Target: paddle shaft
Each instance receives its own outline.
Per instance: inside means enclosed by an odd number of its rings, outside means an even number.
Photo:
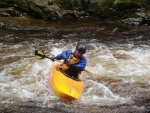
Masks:
[[[51,57],[45,56],[45,58],[47,58],[51,60],[52,61],[53,61]]]

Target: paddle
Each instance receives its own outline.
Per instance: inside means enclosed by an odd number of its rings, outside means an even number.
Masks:
[[[50,59],[52,61],[54,60],[52,58],[45,55],[42,51],[38,50],[36,50],[35,53],[35,57],[39,60],[46,58]],[[87,70],[82,70],[89,73],[91,73]],[[58,60],[56,61],[58,61],[62,63],[64,63]]]
[[[35,56],[38,60],[42,59],[47,58],[53,61],[53,59],[52,58],[45,55],[42,51],[38,50],[35,51]]]

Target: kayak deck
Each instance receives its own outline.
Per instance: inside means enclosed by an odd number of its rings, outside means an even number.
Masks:
[[[55,61],[52,67],[50,80],[50,84],[53,91],[55,95],[56,95],[61,98],[65,100],[72,101],[80,98],[83,92],[84,88],[84,83],[82,81],[73,79],[67,76],[59,70],[59,65],[62,63],[56,62]]]

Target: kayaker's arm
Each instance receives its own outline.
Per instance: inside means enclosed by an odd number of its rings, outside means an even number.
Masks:
[[[55,58],[55,59],[59,60],[64,59],[62,60],[67,60],[69,56],[72,52],[71,50],[67,50],[63,52],[62,53],[57,55]]]
[[[78,64],[75,64],[76,68],[77,66],[79,70],[82,71],[85,69],[87,61],[85,57],[82,57],[82,58]]]

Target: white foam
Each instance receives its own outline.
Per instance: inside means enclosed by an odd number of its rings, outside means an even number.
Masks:
[[[121,104],[129,102],[131,103],[133,101],[129,98],[125,98],[118,96],[120,95],[115,94],[106,86],[105,85],[92,80],[87,80],[86,83],[86,91],[83,95],[83,97],[81,99],[80,103],[84,104],[87,103],[89,105],[102,105],[100,106],[107,105]]]
[[[62,52],[62,50],[57,48],[53,47],[51,53],[52,54],[55,56],[56,56]]]
[[[107,79],[109,76],[114,77],[121,77],[119,82],[112,81],[116,85],[124,83],[142,83],[146,85],[150,85],[150,81],[149,76],[150,72],[149,68],[150,66],[150,50],[147,48],[143,49],[139,48],[134,48],[134,44],[125,45],[121,45],[110,47],[100,43],[97,43],[96,40],[91,40],[91,43],[87,43],[87,46],[89,46],[90,50],[89,49],[85,55],[88,61],[86,69],[91,73],[85,73],[85,78],[87,74],[89,77],[88,79],[84,79],[85,85],[85,90],[82,97],[77,102],[82,105],[99,105],[97,106],[104,105],[114,105],[128,103],[132,103],[132,100],[130,98],[130,94],[123,98],[119,93],[115,93],[108,87],[112,87],[110,83],[108,86],[104,83],[107,81],[103,81],[103,83],[98,82],[102,77]],[[15,101],[34,101],[38,102],[38,105],[50,107],[61,101],[52,93],[49,85],[50,71],[53,63],[50,59],[37,60],[33,55],[33,51],[37,49],[34,44],[29,47],[25,45],[21,46],[13,45],[15,46],[9,46],[5,45],[6,50],[10,47],[16,52],[6,52],[6,56],[1,56],[2,59],[5,59],[17,56],[22,57],[18,60],[8,64],[4,64],[1,68],[0,79],[0,87],[1,93],[0,91],[1,98],[8,98],[3,100],[9,102]],[[49,56],[55,56],[68,48],[74,49],[77,42],[69,43],[62,40],[58,43],[53,44],[52,42],[43,41],[42,44],[37,46],[44,49],[43,44],[49,44],[47,48],[49,48],[48,52],[50,53]],[[125,79],[129,76],[133,78]]]

